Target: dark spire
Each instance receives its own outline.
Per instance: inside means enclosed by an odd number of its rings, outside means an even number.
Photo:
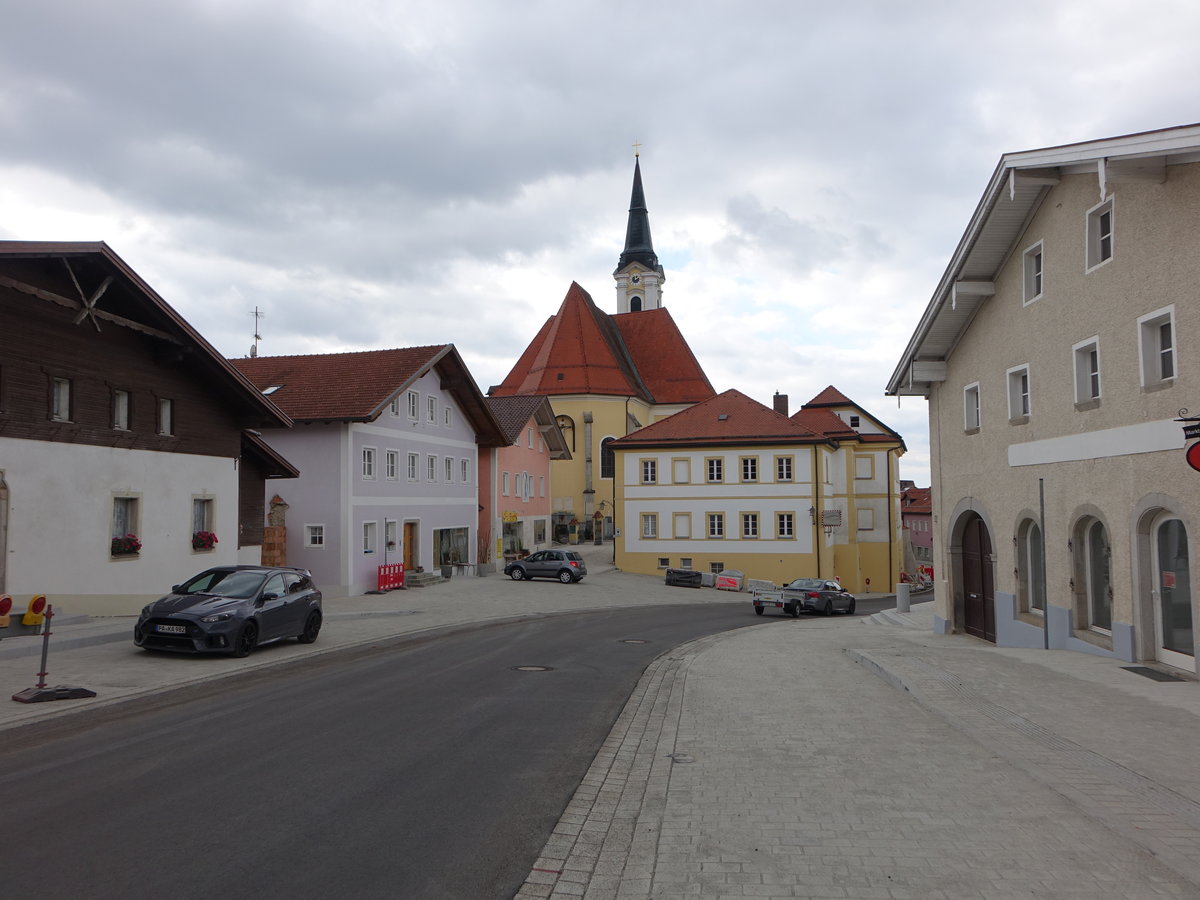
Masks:
[[[635,159],[635,168],[624,252],[620,255],[618,270],[635,261],[653,269],[659,269],[658,259],[653,249],[647,212],[640,173],[640,159]]]

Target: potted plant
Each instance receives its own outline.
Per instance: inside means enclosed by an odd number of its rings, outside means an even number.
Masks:
[[[218,541],[216,534],[209,531],[197,531],[192,536],[192,546],[194,550],[211,550]]]
[[[111,555],[116,556],[124,556],[137,554],[143,546],[136,535],[131,533],[123,536],[113,537],[111,543]]]

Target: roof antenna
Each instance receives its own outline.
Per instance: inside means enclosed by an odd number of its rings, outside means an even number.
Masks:
[[[264,317],[265,313],[256,306],[252,314],[255,319],[255,324],[253,337],[254,341],[250,349],[249,356],[255,359],[258,355],[258,344],[262,339],[260,332],[259,334],[258,320]]]

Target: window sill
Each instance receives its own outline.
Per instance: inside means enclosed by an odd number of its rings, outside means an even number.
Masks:
[[[977,426],[970,428],[965,428],[963,433],[966,435],[974,435],[980,433],[981,428]]]
[[[1153,393],[1168,389],[1175,385],[1175,378],[1170,378],[1147,385],[1142,385],[1142,393]]]
[[[1099,398],[1075,403],[1074,406],[1075,410],[1080,412],[1098,409],[1101,405],[1101,400]]]
[[[126,560],[137,559],[140,557],[140,553],[110,554],[110,561],[122,561]]]
[[[1027,415],[1015,417],[1009,419],[1009,424],[1012,426],[1019,426],[1028,424],[1030,417]]]
[[[1113,652],[1113,642],[1111,633],[1105,633],[1089,629],[1076,629],[1073,634],[1073,637],[1097,647]]]

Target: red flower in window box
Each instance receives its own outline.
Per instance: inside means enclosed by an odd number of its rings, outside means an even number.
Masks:
[[[111,545],[111,555],[116,556],[137,554],[143,545],[135,534],[127,534],[126,535],[112,538]]]
[[[215,533],[207,531],[197,531],[192,536],[192,543],[193,549],[200,550],[210,550],[219,541]]]

